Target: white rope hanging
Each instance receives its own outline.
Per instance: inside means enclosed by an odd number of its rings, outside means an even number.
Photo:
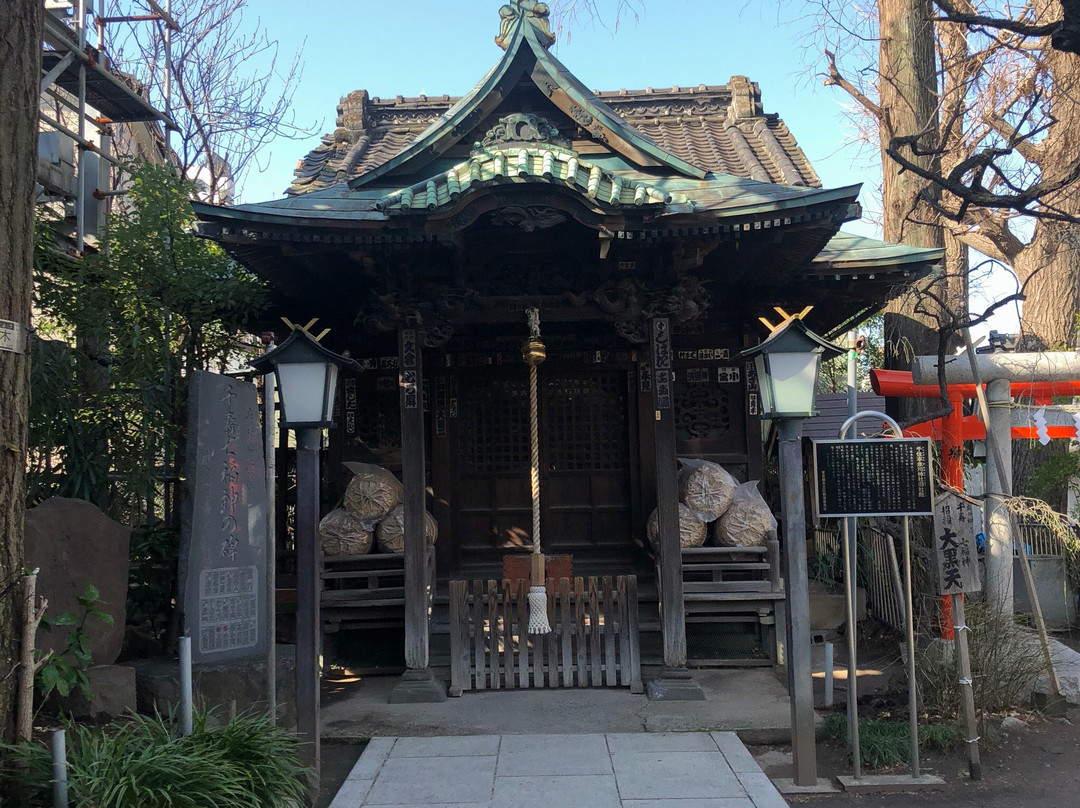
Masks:
[[[547,613],[547,595],[544,580],[544,561],[541,551],[540,510],[539,438],[538,415],[538,366],[546,357],[546,351],[540,338],[539,311],[535,308],[529,308],[526,313],[530,335],[523,346],[523,357],[529,367],[530,423],[530,446],[531,456],[530,475],[532,502],[533,561],[532,566],[531,586],[528,594],[529,610],[528,634],[546,634],[552,632]]]

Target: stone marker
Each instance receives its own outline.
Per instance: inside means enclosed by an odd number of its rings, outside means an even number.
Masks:
[[[48,600],[47,616],[54,618],[66,612],[81,616],[83,610],[76,599],[85,592],[88,582],[98,589],[103,610],[113,617],[112,627],[93,617],[86,621],[85,629],[89,636],[91,657],[93,665],[111,665],[119,656],[123,644],[129,568],[130,529],[112,520],[97,507],[85,501],[54,497],[26,512],[25,555],[27,568],[40,568],[37,581],[38,593]],[[66,645],[69,627],[57,627],[50,631],[38,631],[37,642],[39,649],[60,652]]]

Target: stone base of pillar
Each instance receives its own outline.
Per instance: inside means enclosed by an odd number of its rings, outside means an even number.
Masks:
[[[445,683],[437,679],[429,668],[406,670],[401,679],[391,692],[389,702],[393,704],[426,703],[444,702],[447,698],[447,689]]]
[[[651,680],[646,683],[646,691],[649,701],[706,701],[705,693],[686,668],[670,668],[664,667],[659,678]]]

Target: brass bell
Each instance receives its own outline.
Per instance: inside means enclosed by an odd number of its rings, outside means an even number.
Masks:
[[[522,344],[522,356],[527,365],[532,366],[538,366],[544,362],[546,358],[546,347],[543,341],[538,337],[528,337]]]

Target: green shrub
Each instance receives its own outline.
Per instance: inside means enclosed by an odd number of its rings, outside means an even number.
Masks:
[[[303,803],[309,784],[309,773],[297,759],[294,739],[261,716],[241,716],[218,728],[209,728],[206,714],[199,715],[193,735],[181,738],[172,719],[135,716],[123,724],[104,729],[71,724],[67,726],[68,780],[71,803],[76,808],[290,808]],[[0,747],[0,790],[17,790],[28,797],[27,808],[51,805],[51,758],[45,744],[26,742]]]
[[[862,766],[871,769],[883,769],[910,761],[910,730],[907,720],[859,719],[860,755]],[[918,730],[920,749],[936,749],[940,751],[949,751],[959,747],[964,741],[963,726],[958,723],[920,723]],[[826,718],[824,728],[828,738],[846,744],[847,734],[846,716],[841,713],[832,713]]]
[[[965,604],[974,702],[979,712],[998,713],[1029,703],[1032,682],[1045,670],[1045,661],[1037,638],[1031,630],[1017,623],[1015,619],[986,601],[969,598]],[[961,694],[957,656],[949,647],[933,641],[918,652],[916,662],[916,674],[922,708],[931,714],[949,717],[961,715]]]

